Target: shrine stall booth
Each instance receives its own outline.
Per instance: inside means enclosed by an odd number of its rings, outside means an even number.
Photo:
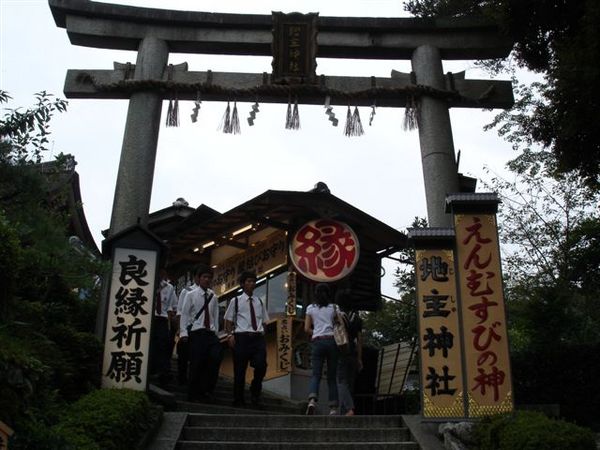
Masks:
[[[354,310],[375,311],[381,307],[380,283],[382,274],[381,259],[406,246],[406,236],[331,194],[325,183],[318,183],[314,190],[306,192],[270,190],[222,214],[204,205],[193,210],[181,198],[170,207],[150,215],[150,226],[169,246],[168,271],[180,290],[192,280],[194,269],[198,264],[209,264],[214,272],[212,288],[219,297],[221,308],[221,321],[228,302],[241,293],[238,278],[243,270],[254,271],[258,277],[255,293],[266,306],[270,317],[266,330],[268,368],[264,384],[264,389],[292,399],[307,398],[310,373],[310,343],[303,329],[306,308],[313,302],[314,285],[321,282],[328,283],[335,297],[351,304]],[[220,375],[233,378],[233,365],[230,351],[226,351]]]

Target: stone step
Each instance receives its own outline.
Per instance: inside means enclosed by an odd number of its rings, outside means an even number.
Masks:
[[[186,422],[189,427],[224,427],[287,428],[306,428],[310,427],[323,428],[404,428],[404,423],[401,416],[386,415],[358,416],[316,416],[294,415],[280,415],[272,417],[252,415],[220,416],[216,417],[207,415],[189,414]]]
[[[245,408],[240,408],[229,406],[231,403],[224,405],[218,404],[199,403],[183,401],[177,401],[175,411],[186,412],[193,414],[208,415],[214,414],[218,417],[225,415],[288,415],[296,411],[283,410],[279,410],[275,407],[271,407],[263,410],[255,409],[249,407]]]
[[[233,399],[233,384],[231,380],[220,378],[213,393],[215,398],[219,399],[223,403],[227,402],[231,403]],[[266,391],[263,391],[261,396],[264,403],[269,404],[273,404],[294,405],[299,410],[306,406],[306,402],[288,399]],[[177,400],[186,400],[187,398],[188,386],[171,383],[164,388],[175,395]],[[246,385],[245,392],[249,402],[249,387]]]
[[[182,441],[180,440],[177,445],[177,450],[203,450],[207,449],[216,450],[323,450],[324,443],[306,442],[273,442],[269,443],[261,442],[224,442],[210,441],[200,442]],[[419,450],[419,446],[414,442],[384,442],[366,441],[357,443],[326,443],[327,450]]]
[[[224,398],[233,396],[233,386],[229,387],[224,386],[222,387],[217,387],[213,392],[214,397],[224,397]],[[178,396],[183,396],[187,395],[188,391],[187,386],[179,386],[176,388],[168,384],[165,388],[169,391],[173,393]],[[265,399],[269,399],[275,402],[288,402],[292,400],[286,398],[272,394],[264,390],[261,395]],[[249,397],[249,387],[245,387],[245,394]]]
[[[223,389],[225,390],[232,389],[233,385],[233,381],[226,378],[220,377],[216,385],[216,389]],[[173,376],[170,381],[169,386],[176,391],[183,391],[187,390],[187,383],[181,384],[178,382],[175,376]]]
[[[299,414],[303,413],[306,407],[306,402],[298,402],[288,401],[284,399],[271,398],[267,396],[261,396],[261,401],[266,409],[275,408],[284,411],[289,411],[290,414]],[[233,401],[233,395],[230,394],[226,395],[219,395],[215,393],[212,402],[214,404],[226,406],[230,406]],[[187,393],[175,393],[175,400],[179,402],[187,402]],[[249,395],[246,395],[246,401],[249,406],[251,404]]]
[[[175,410],[194,413],[213,414],[260,414],[303,414],[306,407],[306,402],[295,401],[264,391],[261,396],[262,408],[259,412],[251,406],[250,397],[247,386],[245,394],[246,400],[248,406],[244,408],[233,408],[233,384],[230,379],[219,378],[218,383],[214,392],[213,399],[209,402],[191,402],[187,401],[187,385],[170,384],[166,389],[174,394],[174,398],[177,404]]]
[[[264,391],[262,397],[263,409],[255,409],[250,406],[240,408],[231,406],[233,398],[233,382],[227,378],[219,378],[213,400],[209,403],[187,402],[187,385],[170,384],[167,389],[174,394],[176,401],[176,411],[187,412],[187,418],[181,424],[176,436],[178,450],[199,450],[203,449],[226,450],[322,450],[325,445],[326,450],[419,450],[419,446],[411,440],[411,436],[401,417],[397,415],[354,416],[350,417],[321,415],[305,416],[306,402],[294,401]],[[246,386],[246,400],[249,400],[248,386]]]
[[[346,442],[400,442],[409,440],[409,434],[407,429],[375,428],[317,428],[313,427],[301,428],[276,428],[272,427],[266,428],[244,427],[227,428],[219,427],[185,427],[182,434],[181,440],[185,441],[238,442],[286,442],[290,443],[301,442],[339,443]]]

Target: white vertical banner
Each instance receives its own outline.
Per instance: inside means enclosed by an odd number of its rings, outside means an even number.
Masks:
[[[111,286],[109,295],[104,348],[102,387],[107,388],[113,387],[146,390],[149,355],[150,337],[157,264],[157,252],[139,249],[115,248],[113,259]]]

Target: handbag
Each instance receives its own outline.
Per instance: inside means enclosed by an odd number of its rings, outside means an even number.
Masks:
[[[349,338],[347,329],[344,318],[337,305],[334,305],[333,332],[334,339],[339,350],[343,353],[348,353],[349,349]]]

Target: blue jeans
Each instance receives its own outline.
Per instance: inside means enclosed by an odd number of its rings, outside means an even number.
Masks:
[[[340,413],[344,414],[350,410],[353,410],[355,407],[352,395],[354,388],[358,366],[358,361],[356,353],[351,353],[346,355],[341,355],[338,364],[338,370],[337,374],[340,405]]]
[[[337,373],[338,349],[333,337],[325,339],[312,340],[311,362],[312,366],[312,375],[310,381],[309,399],[318,400],[318,396],[324,361],[327,360],[327,373],[328,395],[329,405],[335,408],[338,404],[338,394],[336,377]]]

